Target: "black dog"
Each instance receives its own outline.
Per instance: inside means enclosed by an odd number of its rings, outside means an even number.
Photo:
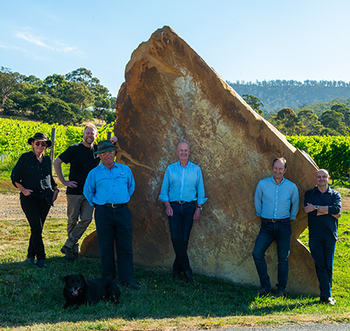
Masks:
[[[110,300],[116,304],[120,303],[119,302],[120,292],[118,285],[112,280],[104,278],[97,279],[91,280],[85,280],[84,276],[80,274],[73,275],[68,275],[62,278],[65,285],[63,292],[66,302],[63,308],[66,308],[70,306],[74,306],[77,307],[83,304],[89,304],[96,303],[103,299],[106,300]]]

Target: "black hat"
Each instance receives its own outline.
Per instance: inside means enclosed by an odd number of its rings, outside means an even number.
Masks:
[[[96,150],[95,154],[103,153],[108,151],[117,149],[119,147],[114,147],[112,142],[109,140],[105,140],[98,142],[97,151]]]
[[[37,132],[39,133],[35,133],[34,137],[28,139],[28,144],[30,144],[31,145],[33,141],[37,140],[41,141],[45,141],[47,145],[47,147],[50,147],[52,143],[51,140],[48,140],[46,135],[45,133]]]

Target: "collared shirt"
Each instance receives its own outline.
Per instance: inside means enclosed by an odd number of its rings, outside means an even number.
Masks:
[[[87,179],[86,179],[83,191],[84,195],[91,205],[103,205],[107,203],[113,204],[120,204],[128,202],[135,189],[135,183],[133,175],[129,167],[123,164],[115,163],[111,169],[109,169],[101,163],[101,164],[89,172]]]
[[[284,178],[282,179],[281,183],[277,184],[272,176],[259,181],[255,194],[254,201],[256,211],[256,215],[268,219],[280,219],[289,218],[293,220],[295,219],[299,209],[299,194],[296,185],[290,181]]]
[[[317,210],[308,213],[308,217],[309,235],[323,235],[331,231],[335,239],[337,239],[338,220],[330,215],[340,213],[341,209],[341,198],[340,194],[329,187],[326,191],[322,193],[316,185],[314,188],[305,192],[305,196],[304,203],[305,207],[308,203],[315,205],[324,206],[328,206],[328,215],[321,215],[317,216]]]
[[[189,161],[185,167],[181,165],[180,161],[175,163],[168,166],[165,173],[159,198],[162,202],[167,201],[171,202],[174,201],[187,201],[185,202],[197,201],[197,203],[201,205],[206,202],[203,179],[201,170],[199,166],[194,164]]]
[[[29,189],[34,191],[30,194],[39,199],[43,199],[48,197],[52,198],[52,189],[57,186],[52,176],[51,160],[49,156],[43,154],[43,158],[41,162],[39,162],[34,152],[30,151],[21,155],[18,161],[12,171],[11,176],[12,183],[16,186],[15,183],[16,182],[22,185],[25,189]]]

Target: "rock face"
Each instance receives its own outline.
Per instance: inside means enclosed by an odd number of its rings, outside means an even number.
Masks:
[[[292,236],[289,279],[286,291],[303,294],[318,295],[319,291],[313,261],[308,250],[297,238],[307,225],[307,217],[303,209],[304,192],[314,186],[313,176],[317,167],[306,155],[289,144],[282,134],[250,108],[241,97],[218,76],[189,45],[170,28],[166,26],[153,33],[150,39],[142,44],[134,51],[126,68],[125,80],[119,92],[116,109],[118,120],[114,129],[120,144],[116,161],[129,165],[135,177],[136,189],[128,205],[133,213],[134,259],[135,264],[152,267],[172,267],[174,255],[171,244],[167,218],[164,205],[158,199],[165,169],[170,164],[177,161],[176,146],[180,140],[187,140],[191,147],[191,161],[199,165],[202,169],[208,201],[204,204],[200,220],[194,224],[190,239],[189,256],[194,272],[220,277],[235,282],[260,286],[252,255],[255,240],[260,228],[260,219],[256,216],[253,202],[255,189],[259,180],[272,175],[271,167],[274,157],[286,157],[288,167],[285,177],[298,185],[300,197],[300,210],[296,220],[292,225]],[[277,263],[276,244],[268,249],[266,257],[272,285],[277,284]],[[97,237],[93,234],[86,239],[82,248],[83,256],[98,256]]]

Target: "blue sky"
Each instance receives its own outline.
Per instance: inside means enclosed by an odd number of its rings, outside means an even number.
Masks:
[[[307,79],[316,80],[337,80],[350,81],[350,0],[306,0],[302,1],[266,0],[234,0],[230,1],[216,0],[139,1],[43,0],[13,0],[1,2],[0,37],[0,65],[26,75],[34,75],[42,79],[54,73],[63,75],[80,67],[86,67],[115,97],[124,79],[124,71],[132,52],[142,41],[147,41],[152,33],[167,24],[182,38],[225,80],[232,81],[241,80],[248,81],[282,79],[303,81]]]

